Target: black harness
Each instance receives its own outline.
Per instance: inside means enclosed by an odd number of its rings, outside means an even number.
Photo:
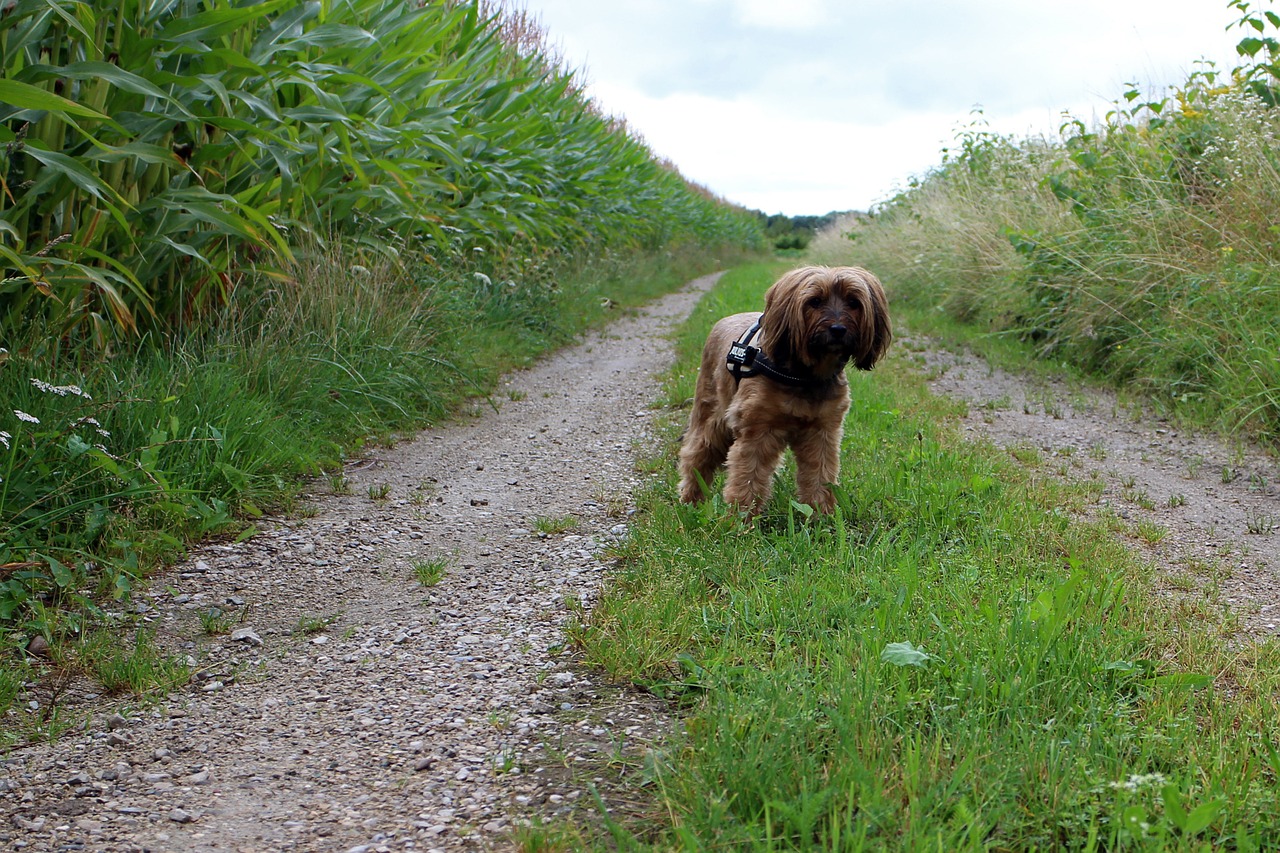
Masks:
[[[758,318],[730,347],[726,358],[727,368],[737,381],[754,376],[764,376],[776,382],[789,386],[807,388],[817,388],[828,384],[830,380],[822,380],[811,377],[800,377],[788,374],[778,369],[760,348],[750,344],[762,326]]]

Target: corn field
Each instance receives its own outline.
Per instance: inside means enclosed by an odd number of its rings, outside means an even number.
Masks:
[[[0,333],[10,337],[24,323],[49,320],[60,337],[102,344],[142,332],[198,325],[211,310],[234,301],[238,290],[285,276],[299,248],[343,241],[363,252],[388,253],[436,265],[486,252],[496,256],[563,256],[621,246],[656,248],[675,240],[751,244],[760,238],[752,218],[691,185],[580,94],[574,77],[537,52],[518,50],[501,37],[501,22],[473,1],[300,0],[0,0]]]

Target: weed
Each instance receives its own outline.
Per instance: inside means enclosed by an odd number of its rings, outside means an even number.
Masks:
[[[1160,542],[1168,535],[1168,529],[1156,523],[1144,520],[1140,520],[1135,523],[1134,528],[1134,535],[1146,543],[1154,545]]]
[[[391,486],[386,482],[368,486],[368,495],[371,500],[380,502],[388,500],[391,492]]]
[[[332,614],[324,617],[305,615],[301,616],[293,630],[293,634],[306,636],[322,632],[331,624],[339,619],[342,614]]]
[[[89,634],[77,650],[77,656],[109,694],[129,693],[138,697],[152,692],[170,690],[186,682],[189,676],[189,670],[178,657],[162,655],[150,634],[144,631],[136,631],[132,648],[122,647],[116,632],[103,630]]]
[[[1245,512],[1246,532],[1255,535],[1264,535],[1273,533],[1280,524],[1276,515],[1271,513],[1249,508]]]
[[[1145,490],[1141,490],[1134,488],[1126,488],[1122,495],[1123,499],[1133,503],[1146,510],[1154,510],[1155,504]]]
[[[329,475],[329,485],[331,493],[335,495],[348,495],[352,494],[352,488],[349,479],[340,473]]]
[[[1090,458],[1099,462],[1104,461],[1107,457],[1107,453],[1105,445],[1101,442],[1095,442],[1090,446],[1089,453]]]
[[[1012,457],[1023,464],[1032,467],[1039,466],[1042,462],[1042,456],[1040,450],[1030,445],[1017,445],[1009,449],[1009,452]]]
[[[1187,500],[1185,495],[1180,493],[1170,494],[1167,504],[1170,508],[1176,508],[1186,505]]]
[[[553,535],[563,533],[576,528],[579,523],[578,519],[570,514],[565,516],[545,517],[541,516],[533,519],[532,525],[535,531],[547,535]]]
[[[242,620],[242,615],[235,613],[228,613],[217,607],[212,607],[205,610],[200,610],[198,614],[202,632],[210,637],[229,633],[232,627]]]
[[[416,560],[411,564],[414,574],[420,584],[425,587],[431,587],[437,585],[443,578],[449,567],[449,560],[445,558],[435,558],[424,560]]]

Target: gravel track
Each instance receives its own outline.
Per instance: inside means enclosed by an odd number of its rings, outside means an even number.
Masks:
[[[586,784],[610,781],[594,774],[613,755],[635,754],[669,725],[664,706],[651,697],[614,688],[578,668],[563,646],[565,625],[577,605],[589,606],[609,564],[602,550],[624,534],[638,444],[646,440],[658,373],[671,363],[669,331],[718,277],[708,276],[503,382],[491,406],[478,402],[469,417],[367,457],[346,471],[347,494],[315,496],[310,518],[272,521],[245,543],[205,545],[151,586],[135,605],[164,647],[189,656],[197,671],[191,687],[152,705],[120,705],[73,686],[60,701],[91,717],[85,729],[11,754],[0,772],[0,845],[19,850],[362,851],[504,848],[515,824],[587,806]],[[199,617],[215,606],[225,613],[225,633],[211,637]],[[448,565],[438,584],[423,587],[414,570],[437,561]],[[534,521],[571,517],[577,523],[568,531],[538,533]]]

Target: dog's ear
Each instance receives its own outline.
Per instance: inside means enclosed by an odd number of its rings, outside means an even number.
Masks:
[[[765,294],[765,308],[761,321],[762,330],[761,347],[773,360],[783,363],[797,360],[808,365],[808,357],[804,343],[806,338],[804,304],[801,294],[812,268],[805,267],[790,271],[774,283]]]
[[[863,348],[854,361],[856,367],[861,370],[870,370],[884,355],[892,340],[892,330],[888,311],[887,298],[881,282],[872,273],[858,268],[857,272],[865,287],[869,305],[864,306],[862,336]]]

